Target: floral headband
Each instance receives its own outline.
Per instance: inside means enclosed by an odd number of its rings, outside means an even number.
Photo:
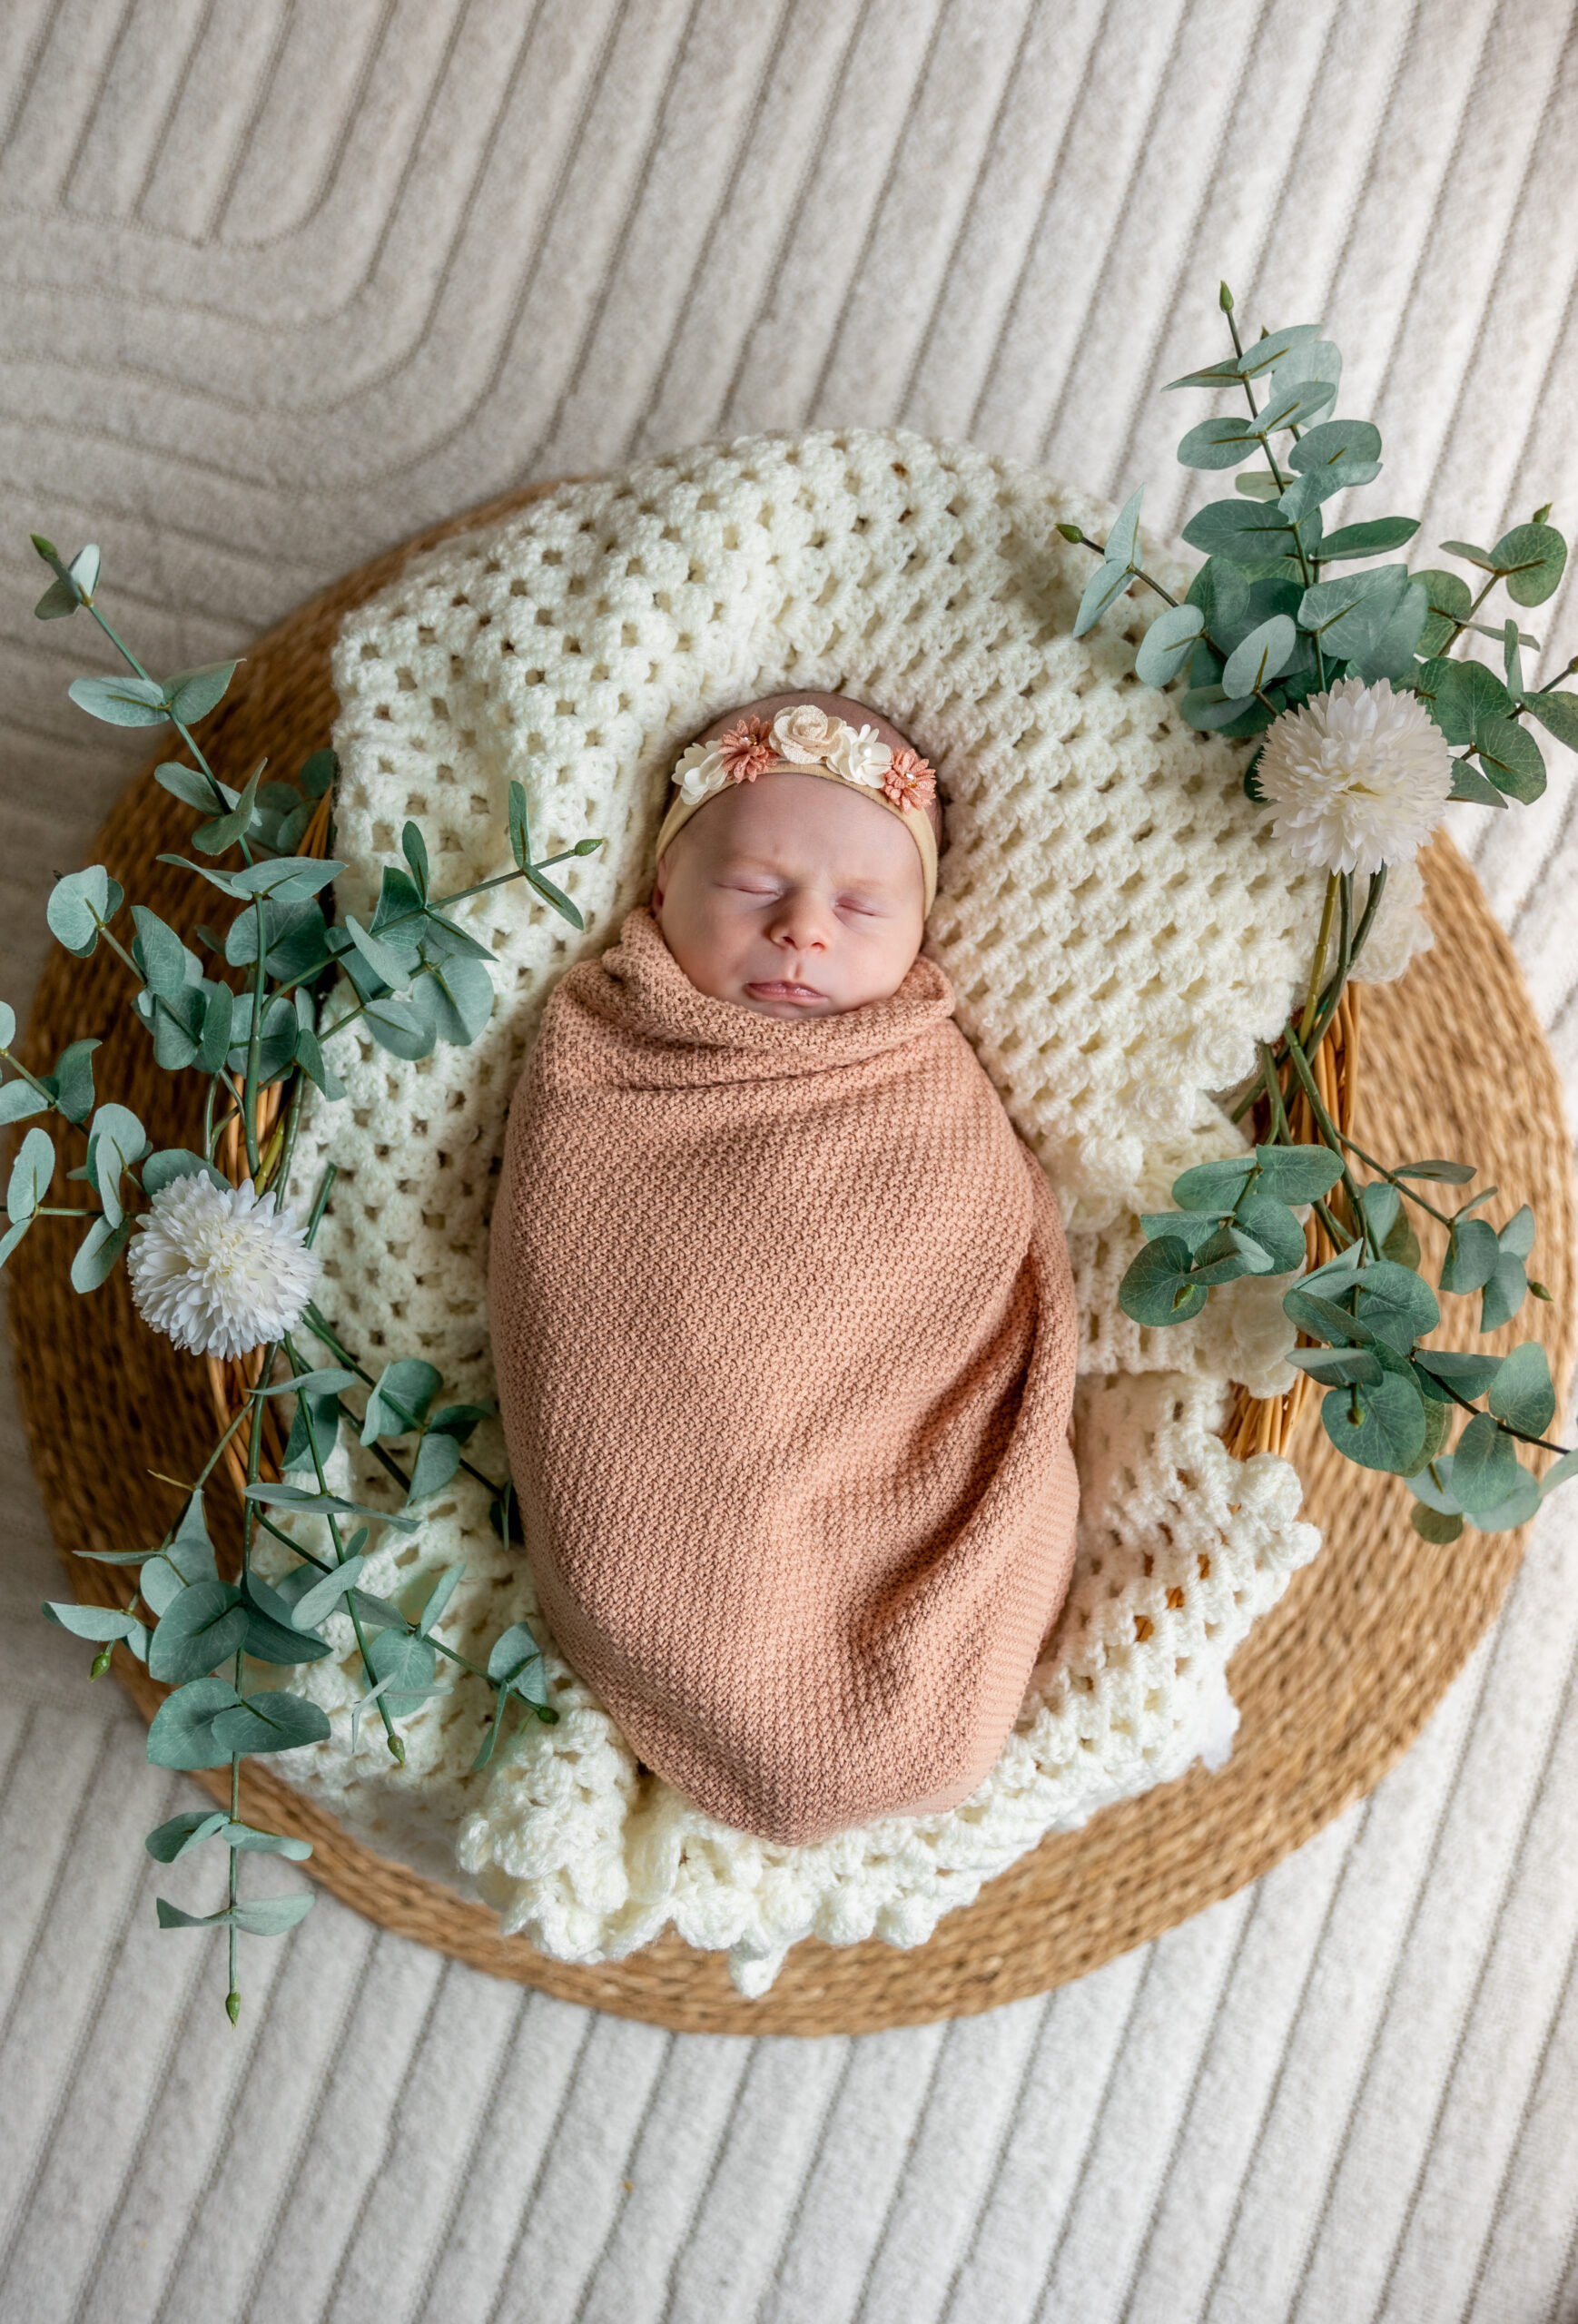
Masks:
[[[893,751],[870,724],[856,729],[809,703],[782,709],[769,724],[756,717],[744,717],[719,737],[687,748],[676,765],[672,778],[678,788],[658,833],[655,852],[659,858],[676,833],[703,803],[727,784],[752,782],[764,772],[802,772],[848,783],[900,817],[913,838],[922,863],[925,913],[930,911],[937,890],[936,839],[926,809],[935,795],[935,774],[925,760],[908,748]]]

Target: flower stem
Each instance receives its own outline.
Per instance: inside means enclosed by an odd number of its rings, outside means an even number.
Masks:
[[[1318,1011],[1327,957],[1334,921],[1338,909],[1341,874],[1331,872],[1328,879],[1314,961],[1299,1035],[1300,1043],[1307,1041]]]
[[[1343,1152],[1345,1142],[1324,1106],[1301,1044],[1290,1021],[1286,1029],[1285,1037],[1290,1057],[1322,1134],[1322,1140],[1339,1159],[1345,1190],[1348,1196],[1356,1230],[1356,1239],[1362,1238],[1378,1260],[1381,1256],[1372,1227]]]

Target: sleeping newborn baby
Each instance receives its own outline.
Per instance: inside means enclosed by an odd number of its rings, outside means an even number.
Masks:
[[[1079,1489],[1068,1434],[1077,1347],[1073,1289],[1056,1197],[954,1021],[951,982],[920,950],[936,882],[939,816],[932,772],[885,720],[842,697],[793,694],[728,714],[678,761],[650,901],[626,914],[616,946],[562,977],[512,1100],[490,1251],[489,1312],[502,1413],[538,1601],[558,1649],[597,1694],[640,1758],[722,1822],[778,1843],[804,1844],[883,1816],[934,1814],[964,1800],[994,1764],[1070,1583]]]

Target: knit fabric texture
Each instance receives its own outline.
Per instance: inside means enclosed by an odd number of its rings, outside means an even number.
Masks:
[[[1079,1487],[1068,1439],[1077,1337],[1072,1285],[1058,1203],[952,1018],[953,990],[940,966],[922,956],[890,997],[834,1015],[788,1022],[697,990],[643,905],[626,915],[618,945],[558,983],[513,1101],[491,1236],[488,1313],[498,1393],[538,1599],[556,1644],[601,1699],[640,1758],[722,1822],[780,1844],[805,1844],[875,1817],[958,1805],[995,1763],[1069,1582]]]
[[[1188,729],[1170,697],[1137,682],[1133,653],[1159,602],[1137,588],[1081,640],[1070,633],[1092,559],[1056,530],[1064,520],[1102,538],[1111,511],[1020,463],[896,431],[836,431],[701,447],[556,491],[515,517],[443,543],[345,621],[336,653],[339,901],[365,918],[408,815],[421,826],[442,891],[508,872],[507,783],[525,782],[541,855],[602,834],[605,849],[556,871],[586,917],[581,935],[517,885],[478,897],[459,916],[498,956],[498,1006],[478,1042],[407,1063],[367,1043],[336,1045],[346,1098],[311,1101],[298,1153],[303,1183],[331,1156],[340,1175],[321,1231],[322,1307],[372,1359],[427,1355],[458,1398],[495,1393],[485,1317],[487,1234],[509,1096],[559,976],[603,949],[651,886],[651,850],[680,749],[732,706],[781,690],[842,692],[885,711],[938,770],[947,839],[924,948],[954,985],[958,1024],[1062,1203],[1079,1312],[1080,1514],[1074,1576],[1058,1629],[994,1768],[959,1809],[918,1819],[885,1818],[800,1848],[738,1834],[639,1768],[635,1752],[591,1689],[550,1657],[557,1727],[535,1725],[481,1777],[468,1774],[491,1698],[468,1676],[403,1722],[408,1764],[396,1768],[369,1718],[350,1735],[360,1684],[351,1633],[296,1681],[328,1711],[333,1738],[279,1762],[372,1845],[495,1905],[505,1925],[571,1961],[619,1957],[672,1924],[692,1945],[725,1947],[741,1989],[761,1991],[788,1945],[807,1935],[913,1944],[1045,1833],[1183,1771],[1218,1721],[1230,1655],[1318,1545],[1287,1462],[1232,1462],[1216,1435],[1230,1380],[1267,1394],[1291,1382],[1280,1283],[1247,1277],[1170,1331],[1141,1329],[1120,1313],[1117,1283],[1178,1171],[1243,1147],[1217,1098],[1279,1026],[1312,956],[1322,883],[1289,866],[1241,785],[1246,749]],[[367,1586],[419,1607],[445,1567],[466,1562],[440,1634],[471,1659],[536,1604],[527,1567],[489,1532],[483,1490],[463,1474],[427,1510],[420,1537],[377,1541]],[[1427,940],[1416,872],[1391,878],[1362,965],[1368,978],[1395,977]],[[334,1458],[350,1499],[393,1504],[382,1471],[350,1440]],[[478,1469],[504,1474],[503,1432],[486,1423],[469,1449]],[[1146,569],[1179,592],[1188,571],[1146,540]]]

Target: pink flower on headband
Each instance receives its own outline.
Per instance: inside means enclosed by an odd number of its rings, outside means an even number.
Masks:
[[[883,794],[898,809],[924,809],[935,797],[934,772],[924,759],[910,748],[903,748],[894,753],[883,783]]]
[[[754,782],[759,773],[773,765],[777,756],[766,722],[753,717],[741,719],[723,734],[716,745],[719,759],[728,780],[735,783]]]

